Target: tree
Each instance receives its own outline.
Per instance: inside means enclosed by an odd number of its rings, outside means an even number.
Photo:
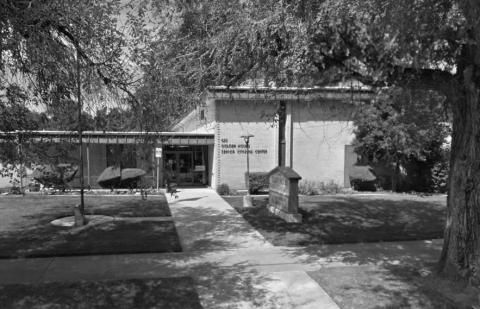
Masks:
[[[439,266],[443,273],[459,275],[476,280],[480,278],[480,188],[480,74],[480,2],[473,0],[408,0],[404,1],[376,0],[361,1],[357,0],[291,1],[229,1],[226,8],[222,1],[181,1],[178,17],[179,23],[186,26],[176,28],[177,34],[181,29],[201,31],[201,40],[194,39],[188,53],[183,50],[176,50],[176,65],[197,63],[199,74],[195,77],[201,88],[202,81],[208,80],[236,86],[246,79],[260,77],[267,81],[274,80],[277,85],[318,85],[347,78],[354,78],[373,86],[398,86],[404,88],[431,90],[443,95],[452,112],[453,127],[447,216],[443,251]],[[195,19],[194,27],[187,27],[187,21]],[[209,12],[219,12],[209,16]]]
[[[134,73],[128,71],[129,65],[124,53],[129,47],[122,32],[118,30],[118,18],[121,8],[121,2],[117,0],[99,1],[90,0],[86,1],[41,1],[8,0],[0,2],[0,68],[2,75],[19,77],[27,88],[34,88],[30,95],[37,98],[53,110],[76,102],[76,109],[78,118],[76,128],[79,133],[79,145],[81,150],[83,125],[82,116],[82,93],[87,94],[105,88],[113,90],[120,89],[132,98],[134,98],[130,88]],[[81,186],[81,201],[80,211],[83,215],[83,186]],[[2,78],[1,83],[5,83],[6,79]]]
[[[354,118],[356,141],[355,145],[357,153],[361,155],[369,164],[385,164],[390,167],[392,171],[391,176],[392,190],[397,191],[401,189],[399,185],[400,169],[409,165],[414,165],[420,169],[422,163],[433,163],[441,159],[442,147],[450,131],[442,103],[443,98],[431,91],[413,90],[393,87],[383,90],[371,103],[362,103],[357,114]]]

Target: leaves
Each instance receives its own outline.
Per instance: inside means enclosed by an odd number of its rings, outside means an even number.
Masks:
[[[450,133],[450,128],[447,124],[443,109],[443,98],[436,93],[431,91],[397,88],[387,89],[370,104],[364,103],[355,119],[356,151],[363,156],[367,161],[374,162],[382,161],[391,163],[400,162],[404,163],[410,160],[424,161],[436,158],[441,152],[441,148],[446,138]]]

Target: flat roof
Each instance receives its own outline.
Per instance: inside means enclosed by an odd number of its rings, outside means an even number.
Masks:
[[[265,87],[243,86],[208,86],[207,90],[211,92],[244,92],[263,93],[267,92],[288,93],[295,93],[302,94],[313,93],[317,92],[320,93],[331,92],[338,93],[351,92],[370,93],[374,93],[371,87],[361,86],[363,87],[357,86],[350,87],[340,86],[333,86],[311,87]]]
[[[174,132],[139,132],[91,131],[82,131],[82,140],[84,143],[101,144],[134,144],[140,142],[146,138],[151,139],[151,142],[163,145],[214,145],[214,134],[204,133]],[[22,131],[0,132],[0,139],[4,140],[8,137],[19,137],[41,142],[78,142],[78,131],[28,131]]]
[[[311,101],[320,99],[335,100],[362,101],[370,100],[375,95],[375,91],[369,87],[353,86],[352,87],[340,86],[308,87],[264,87],[242,86],[226,87],[228,86],[211,86],[207,88],[206,98],[232,100],[267,100],[271,101],[280,100],[294,100]]]

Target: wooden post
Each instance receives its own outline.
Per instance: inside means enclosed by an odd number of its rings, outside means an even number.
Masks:
[[[87,166],[87,173],[88,187],[91,188],[91,183],[90,166],[90,162],[89,147],[89,143],[86,144]]]
[[[160,160],[157,156],[156,161],[157,168],[156,187],[157,191],[159,190],[159,186],[160,172]]]

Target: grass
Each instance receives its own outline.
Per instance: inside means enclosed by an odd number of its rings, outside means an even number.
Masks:
[[[399,265],[385,264],[387,265],[367,265],[323,268],[317,271],[308,273],[315,281],[319,283],[341,308],[346,309],[365,308],[363,309],[390,308],[433,309],[448,309],[473,308],[472,306],[477,305],[478,290],[461,283],[439,277],[433,273],[432,265],[425,266]],[[430,274],[422,276],[420,272],[428,270]]]
[[[144,202],[139,196],[119,197],[100,197],[94,196],[86,197],[86,213],[114,216],[116,219],[107,223],[76,228],[54,226],[49,223],[54,219],[73,215],[71,207],[79,202],[77,197],[37,196],[18,197],[6,196],[0,198],[0,258],[33,257],[102,254],[165,252],[179,252],[181,248],[173,221],[156,221],[148,217],[171,215],[165,197],[150,197]],[[141,221],[129,220],[130,217],[144,217]]]
[[[85,281],[70,283],[63,282],[59,283],[55,282],[39,284],[17,284],[0,286],[0,308],[119,308],[149,308],[198,309],[202,308],[193,281],[190,277],[149,279],[136,280],[138,279],[107,281]]]
[[[328,244],[430,239],[442,238],[444,223],[446,203],[446,196],[429,196],[425,197],[402,194],[386,194],[384,195],[346,195],[324,196],[301,196],[299,200],[300,204],[299,211],[302,215],[303,219],[302,223],[288,223],[277,217],[270,214],[266,208],[267,198],[256,198],[254,202],[257,207],[249,208],[242,208],[242,197],[223,197],[231,205],[255,228],[269,241],[274,245],[293,246],[303,246],[315,244]]]
[[[24,228],[59,218],[72,215],[74,206],[80,203],[80,196],[58,196],[28,195],[24,197],[20,196],[0,196],[0,232]],[[124,217],[152,217],[171,216],[170,210],[167,202],[164,196],[149,196],[147,200],[142,200],[140,196],[85,196],[85,212],[87,215],[91,214]]]

